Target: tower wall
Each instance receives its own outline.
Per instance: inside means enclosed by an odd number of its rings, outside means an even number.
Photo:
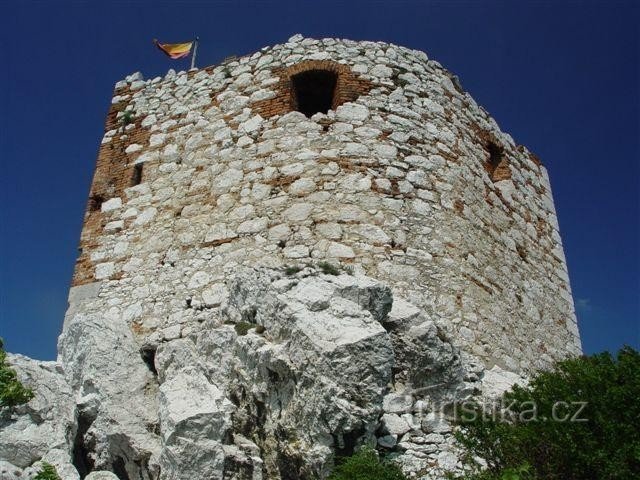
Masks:
[[[125,321],[141,344],[186,336],[198,328],[225,295],[224,278],[240,266],[286,267],[328,261],[387,283],[397,296],[421,308],[458,347],[482,359],[486,368],[498,367],[518,373],[548,366],[554,361],[581,351],[566,265],[547,172],[535,156],[500,130],[494,120],[462,89],[456,77],[421,52],[383,43],[294,38],[287,42],[210,68],[146,80],[135,74],[117,84],[99,154],[83,228],[67,316],[104,313]],[[330,111],[308,118],[296,111],[290,76],[312,69],[335,71],[338,79]]]

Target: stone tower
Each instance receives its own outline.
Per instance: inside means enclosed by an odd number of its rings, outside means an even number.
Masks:
[[[435,478],[458,463],[449,424],[432,406],[473,395],[491,395],[534,370],[581,351],[568,276],[548,176],[539,159],[500,130],[493,119],[464,91],[456,77],[421,52],[383,43],[293,37],[287,42],[207,68],[145,80],[137,73],[116,84],[88,202],[59,355],[69,387],[76,393],[77,422],[70,456],[81,477],[93,469],[112,470],[120,479],[311,479],[326,476],[336,455],[350,453],[358,444],[369,443],[396,454],[405,472],[417,478]]]

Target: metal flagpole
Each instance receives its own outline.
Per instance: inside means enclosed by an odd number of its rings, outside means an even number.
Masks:
[[[197,50],[198,45],[199,37],[196,37],[194,44],[194,49],[192,54],[191,65],[191,66],[192,71],[195,67],[195,65]]]

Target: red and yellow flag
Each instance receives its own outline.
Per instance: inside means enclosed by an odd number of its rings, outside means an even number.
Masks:
[[[178,59],[186,57],[189,55],[194,42],[190,42],[174,44],[162,44],[155,40],[154,41],[155,45],[168,56],[173,59]]]

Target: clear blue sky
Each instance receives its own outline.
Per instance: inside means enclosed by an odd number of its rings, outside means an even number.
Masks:
[[[3,1],[0,27],[0,332],[8,350],[43,359],[55,358],[55,340],[61,328],[86,199],[114,82],[139,69],[148,78],[164,74],[170,68],[185,69],[188,61],[170,61],[152,46],[152,38],[174,43],[200,35],[199,66],[214,64],[227,56],[245,54],[282,41],[296,33],[314,37],[340,37],[361,40],[381,40],[420,49],[458,75],[464,87],[495,117],[502,129],[540,156],[550,173],[586,353],[640,344],[640,212],[639,137],[640,10],[637,2],[517,1],[302,1],[59,2]]]

